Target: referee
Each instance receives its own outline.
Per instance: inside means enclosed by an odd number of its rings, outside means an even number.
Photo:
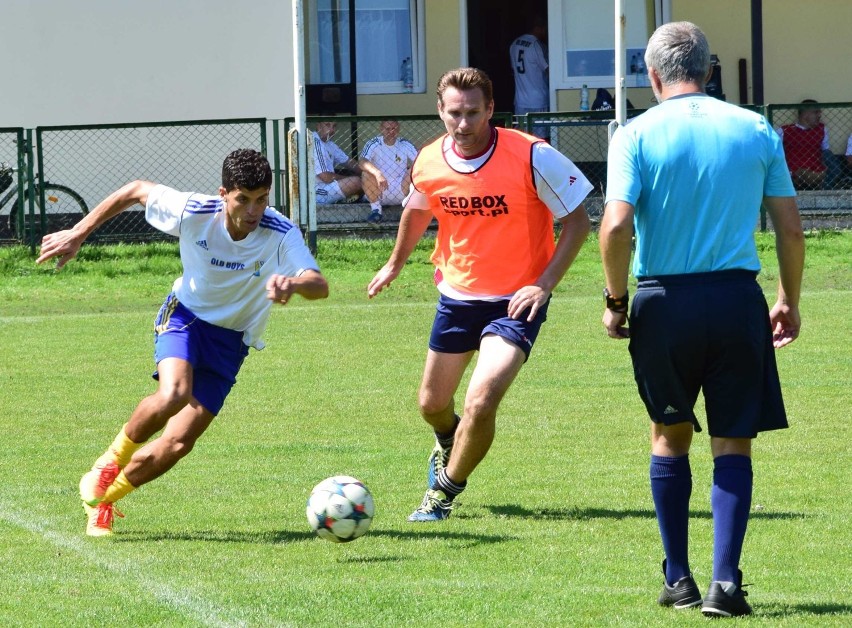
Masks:
[[[665,584],[658,603],[681,609],[700,606],[706,616],[750,615],[739,566],[752,497],[751,444],[759,432],[788,427],[773,348],[781,348],[797,338],[800,328],[799,301],[804,258],[804,240],[793,187],[780,140],[764,117],[705,95],[703,86],[710,73],[709,45],[702,31],[692,23],[680,22],[662,25],[651,37],[644,55],[651,86],[660,104],[616,131],[609,150],[605,213],[600,230],[600,245],[606,279],[603,323],[610,338],[631,338],[629,347],[639,394],[651,419],[650,485],[663,545]],[[692,479],[688,454],[694,433],[702,431],[693,409],[699,392],[703,392],[714,467],[711,500],[714,531],[712,581],[703,599],[691,574],[688,556],[688,521]],[[753,234],[762,202],[772,219],[780,270],[777,300],[770,311],[756,277],[760,268]],[[628,270],[634,233],[636,248],[632,267],[639,285],[628,317]]]

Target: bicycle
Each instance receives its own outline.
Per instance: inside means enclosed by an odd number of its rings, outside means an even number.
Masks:
[[[42,189],[37,182],[34,187],[24,189],[24,222],[19,228],[18,193],[17,186],[13,185],[15,181],[15,174],[19,169],[0,161],[0,214],[8,204],[12,203],[8,219],[9,230],[13,235],[26,234],[30,228],[34,226],[37,240],[45,234],[41,232],[41,215],[43,210],[47,233],[70,228],[88,213],[88,207],[82,196],[72,189],[66,186],[45,181],[43,185],[43,195],[45,207],[41,208]],[[34,192],[35,212],[31,217],[29,211],[30,192]]]

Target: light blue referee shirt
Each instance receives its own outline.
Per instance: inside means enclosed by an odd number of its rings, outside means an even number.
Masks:
[[[760,270],[760,266],[753,238],[763,196],[796,196],[786,164],[781,141],[763,116],[702,94],[685,94],[668,99],[616,130],[609,148],[606,201],[624,201],[633,205],[636,242],[633,271],[637,277],[706,272],[730,269]]]

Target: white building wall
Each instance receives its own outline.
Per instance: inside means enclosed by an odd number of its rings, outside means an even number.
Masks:
[[[252,117],[280,118],[293,115],[292,0],[2,0],[0,7],[0,58],[2,62],[3,89],[0,98],[0,127],[143,122]]]

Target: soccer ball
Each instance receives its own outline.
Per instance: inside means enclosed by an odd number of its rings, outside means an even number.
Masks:
[[[322,481],[313,488],[307,503],[306,514],[310,526],[320,538],[337,543],[349,542],[363,535],[369,529],[374,513],[374,500],[368,488],[357,479],[349,476],[334,476]]]

